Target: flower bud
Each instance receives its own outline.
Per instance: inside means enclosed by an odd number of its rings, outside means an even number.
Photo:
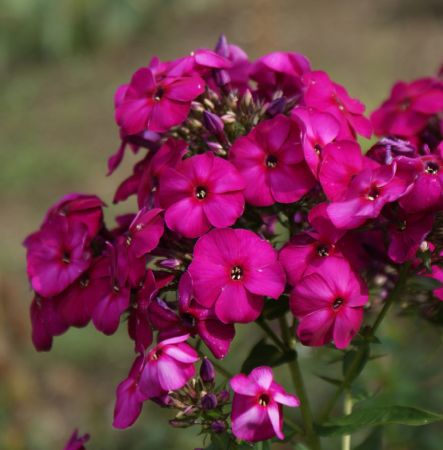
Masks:
[[[283,112],[286,106],[287,102],[285,98],[284,97],[280,97],[278,98],[277,98],[271,102],[269,104],[266,110],[267,115],[271,117],[273,117]]]
[[[219,38],[216,44],[215,48],[215,52],[220,55],[226,58],[228,57],[229,53],[229,49],[228,42],[226,37],[223,33]]]
[[[217,433],[221,433],[225,431],[226,429],[226,425],[223,421],[219,420],[215,420],[211,425],[211,428],[213,432]]]
[[[204,358],[201,365],[200,370],[200,376],[203,382],[206,383],[211,383],[214,381],[215,377],[215,370],[213,364],[206,358]]]
[[[213,393],[209,393],[205,395],[204,395],[201,400],[201,405],[203,410],[211,410],[216,408],[218,403],[216,395]]]
[[[227,390],[221,390],[218,395],[218,399],[219,403],[224,403],[229,401],[230,397],[229,391]]]
[[[213,113],[208,111],[204,111],[203,114],[203,123],[205,127],[210,133],[214,135],[219,136],[223,134],[224,124],[220,117]]]
[[[229,73],[225,70],[220,69],[222,70],[219,70],[215,71],[214,76],[215,81],[217,85],[217,86],[222,87],[226,86],[231,80]]]
[[[180,266],[181,263],[182,265],[182,261],[176,258],[168,258],[170,259],[165,259],[159,262],[158,264],[161,268],[162,267],[169,269],[175,269]]]

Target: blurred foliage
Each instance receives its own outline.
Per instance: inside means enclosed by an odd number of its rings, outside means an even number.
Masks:
[[[158,10],[167,6],[175,0],[2,0],[0,16],[0,67],[7,67],[15,63],[52,59],[92,50],[102,45],[110,46],[117,45],[123,45],[144,28],[150,27],[155,20]]]
[[[92,435],[90,449],[116,450],[194,449],[200,442],[195,430],[179,430],[168,427],[169,412],[147,402],[138,424],[126,431],[112,430],[111,423],[115,386],[125,377],[134,354],[123,325],[115,336],[105,337],[89,327],[56,338],[52,353],[37,354],[30,344],[28,310],[31,295],[25,276],[22,238],[38,226],[47,207],[67,191],[98,193],[109,204],[116,186],[130,170],[134,159],[130,157],[113,177],[106,177],[106,159],[118,146],[118,133],[113,121],[113,93],[117,85],[127,80],[132,72],[155,54],[168,59],[198,47],[212,47],[221,31],[253,56],[278,49],[299,51],[309,56],[315,67],[324,69],[372,108],[385,97],[395,79],[408,79],[434,72],[441,62],[443,43],[441,15],[424,13],[431,1],[406,0],[421,12],[400,16],[405,0],[344,0],[327,2],[320,0],[46,0],[0,0],[0,70],[4,68],[0,98],[0,198],[1,209],[0,234],[0,450],[58,450],[76,426]],[[401,316],[392,311],[381,329],[378,354],[386,356],[370,361],[354,395],[359,401],[375,396],[378,402],[416,406],[443,412],[443,330],[414,315]],[[300,356],[315,409],[319,410],[335,387],[314,375],[341,378],[341,365],[330,363],[329,351],[300,348]],[[443,432],[439,424],[418,428],[390,424],[382,434],[386,450],[442,450]],[[243,360],[263,334],[256,326],[237,326],[238,334],[225,364],[233,371],[239,371]],[[285,366],[275,367],[277,381],[290,386]],[[111,204],[107,217],[130,210],[131,204],[114,208]],[[366,440],[370,430],[359,432],[353,440],[355,446]],[[339,448],[340,438],[332,438],[328,450]],[[290,412],[292,420],[299,421],[299,412]],[[273,449],[288,450],[286,445],[273,445]],[[276,312],[268,310],[269,318]]]

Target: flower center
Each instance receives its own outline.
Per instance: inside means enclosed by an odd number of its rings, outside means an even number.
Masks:
[[[150,359],[151,360],[158,360],[162,353],[161,349],[156,350],[154,353],[151,354]]]
[[[332,305],[332,308],[335,310],[337,310],[343,305],[344,301],[342,298],[339,297],[335,299]]]
[[[65,264],[69,264],[71,261],[70,257],[70,253],[68,251],[64,251],[62,257],[62,262]]]
[[[327,246],[323,245],[321,245],[317,247],[317,251],[318,255],[322,257],[326,257],[329,256],[329,252]]]
[[[195,196],[198,200],[202,200],[206,198],[207,194],[207,190],[203,187],[202,186],[198,186],[195,191]]]
[[[274,155],[268,155],[266,159],[266,165],[267,167],[272,169],[276,167],[278,162],[278,160],[276,156]]]
[[[400,231],[405,231],[407,227],[407,224],[405,220],[401,221],[400,222],[398,225],[397,229]]]
[[[88,287],[89,283],[89,281],[90,281],[88,276],[85,276],[81,278],[79,282],[81,288],[85,288]]]
[[[407,110],[410,106],[411,104],[411,100],[407,98],[403,100],[402,100],[399,105],[399,109],[403,111]]]
[[[266,406],[270,403],[270,399],[268,395],[264,393],[263,395],[262,393],[258,399],[258,404],[261,406]]]
[[[162,98],[165,92],[163,88],[161,87],[160,87],[155,91],[154,98],[157,102],[158,101]]]
[[[313,147],[317,155],[320,155],[322,148],[320,144],[316,143]]]
[[[439,171],[439,166],[437,163],[433,162],[429,162],[426,164],[425,171],[427,173],[433,175],[437,174]]]
[[[243,271],[241,267],[238,266],[234,266],[231,270],[231,279],[235,281],[237,281],[241,279],[243,275]]]
[[[375,186],[373,186],[369,191],[367,195],[367,198],[371,201],[373,201],[377,199],[380,193],[379,189]]]

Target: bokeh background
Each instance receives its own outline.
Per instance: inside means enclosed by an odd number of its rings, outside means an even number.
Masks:
[[[314,67],[326,70],[372,110],[387,94],[393,81],[434,73],[443,60],[443,2],[439,0],[144,0],[2,0],[0,4],[0,413],[0,448],[7,450],[59,450],[75,426],[92,434],[90,449],[123,450],[192,449],[200,443],[195,430],[174,430],[167,425],[168,412],[148,403],[136,426],[126,431],[114,431],[110,427],[115,386],[125,376],[133,358],[132,346],[126,337],[124,327],[116,335],[106,338],[91,328],[72,330],[56,340],[52,353],[37,354],[30,344],[28,311],[31,295],[25,276],[23,238],[38,226],[47,207],[63,194],[72,191],[96,193],[110,203],[117,183],[125,177],[133,161],[129,158],[113,177],[106,178],[106,158],[118,147],[118,133],[113,121],[113,93],[118,84],[126,81],[137,67],[147,63],[154,54],[168,60],[199,47],[212,47],[222,32],[246,50],[252,58],[277,49],[300,51],[310,58]],[[389,323],[383,326],[380,354],[390,354],[369,364],[366,382],[374,392],[383,388],[385,401],[424,406],[443,411],[443,357],[442,330],[419,319],[401,318],[391,314]],[[442,450],[443,432],[441,425],[413,429],[397,426],[388,426],[385,436],[385,448],[391,450]],[[321,405],[331,388],[314,375],[320,372],[335,376],[339,368],[326,364],[324,353],[305,351],[301,355],[315,405]],[[232,353],[239,355],[256,342],[261,333],[252,326],[244,327]],[[232,356],[228,363],[237,371],[241,361]],[[280,381],[285,382],[285,370],[281,368],[275,370]],[[338,448],[338,441],[332,441],[330,449]],[[130,203],[117,211],[130,210]]]

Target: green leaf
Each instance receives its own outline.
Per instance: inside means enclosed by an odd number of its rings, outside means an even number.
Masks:
[[[439,288],[443,288],[443,283],[436,279],[431,277],[419,275],[416,275],[408,280],[408,286],[411,288],[422,291],[432,291]]]
[[[370,352],[369,346],[366,344],[362,350],[351,350],[345,353],[343,360],[342,373],[345,378],[348,374],[350,369],[354,364],[354,360],[358,357],[358,364],[355,369],[353,369],[353,378],[348,380],[350,384],[361,372],[365,366],[369,358]],[[363,351],[363,353],[360,357],[360,351]]]
[[[325,381],[336,386],[340,386],[341,385],[343,381],[339,379],[334,378],[318,374],[316,374],[316,376]]]
[[[284,353],[274,345],[265,343],[266,338],[263,338],[252,348],[249,355],[244,362],[241,369],[242,372],[248,373],[258,366],[263,365],[267,365],[273,367],[283,364],[294,359],[296,354],[292,349]]]
[[[382,450],[382,444],[383,446],[382,437],[382,428],[378,427],[373,430],[360,445],[356,446],[354,450]]]
[[[357,410],[349,415],[340,417],[317,427],[318,434],[322,436],[351,434],[364,427],[391,424],[397,424],[413,426],[418,426],[430,424],[430,423],[443,420],[443,415],[413,407],[401,406],[388,406],[384,407],[371,407]]]

